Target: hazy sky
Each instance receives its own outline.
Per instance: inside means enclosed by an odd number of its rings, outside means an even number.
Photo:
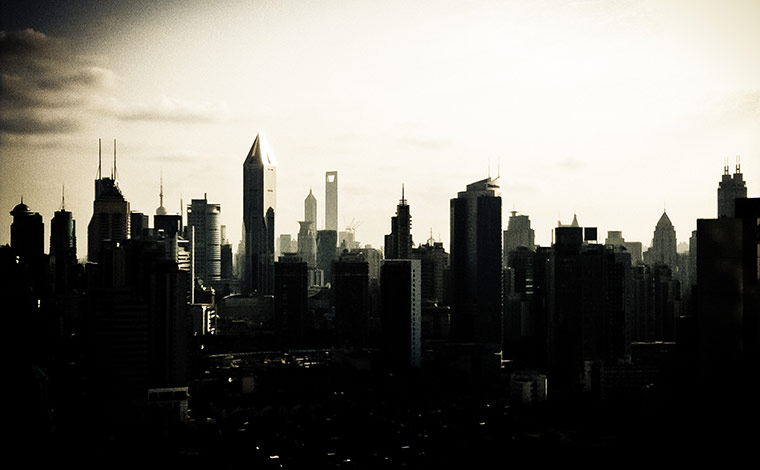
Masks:
[[[159,175],[163,171],[165,204],[170,213],[206,193],[210,202],[220,203],[229,238],[236,246],[242,231],[242,164],[259,128],[263,130],[279,159],[276,232],[296,234],[310,186],[319,203],[319,229],[324,226],[324,172],[339,171],[339,226],[355,224],[357,240],[381,247],[404,183],[412,214],[414,241],[424,243],[431,231],[449,247],[449,200],[473,181],[500,174],[505,229],[510,209],[530,216],[538,244],[548,245],[558,220],[568,224],[576,212],[581,226],[598,226],[602,240],[608,230],[622,230],[626,240],[650,244],[654,227],[665,207],[681,241],[687,241],[699,218],[716,217],[716,190],[726,156],[732,168],[738,154],[751,198],[759,195],[760,181],[760,1],[342,1],[112,2],[79,0],[45,3],[2,1],[0,13],[0,244],[10,243],[10,211],[21,198],[44,217],[48,250],[49,222],[61,201],[61,186],[65,186],[67,207],[77,220],[78,256],[86,257],[86,227],[91,215],[100,137],[107,169],[117,140],[119,183],[132,209],[152,215],[158,205]]]

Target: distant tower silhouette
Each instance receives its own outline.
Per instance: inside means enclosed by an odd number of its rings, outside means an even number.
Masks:
[[[317,201],[313,194],[311,188],[310,191],[304,202],[304,220],[313,223],[313,230],[316,231],[317,229]]]
[[[325,230],[331,230],[338,231],[338,171],[326,171],[325,188]]]
[[[651,247],[645,252],[645,263],[652,265],[657,263],[666,264],[674,270],[678,267],[676,234],[675,230],[667,214],[664,211],[663,214],[657,223],[654,233]]]
[[[412,242],[411,231],[411,220],[410,209],[404,196],[404,188],[402,184],[402,197],[397,206],[396,215],[391,218],[391,233],[385,236],[385,259],[411,259]]]
[[[527,215],[517,215],[517,211],[511,211],[511,215],[508,221],[508,228],[503,233],[503,266],[507,266],[508,254],[512,251],[521,246],[528,248],[531,251],[535,251],[535,245],[534,241],[535,237],[533,228],[531,230],[530,220]]]
[[[98,261],[101,244],[104,240],[122,241],[127,239],[130,232],[130,204],[124,197],[118,185],[116,165],[116,142],[114,138],[114,153],[113,166],[110,177],[102,177],[102,170],[100,140],[99,141],[99,157],[98,174],[95,183],[95,199],[93,203],[93,215],[88,226],[88,251],[87,255],[88,261],[94,262]]]
[[[735,211],[734,202],[736,198],[747,198],[747,189],[740,168],[740,164],[737,156],[735,172],[732,177],[729,173],[729,167],[727,161],[724,167],[724,172],[717,191],[718,199],[718,217],[735,217]]]
[[[163,179],[161,174],[160,183],[160,191],[159,196],[160,200],[160,204],[155,213],[157,215],[164,215],[168,214],[163,204]]]
[[[274,286],[275,218],[276,206],[276,176],[277,160],[262,132],[259,132],[256,137],[243,165],[243,240],[244,244],[243,292],[257,292],[261,294],[272,294]]]

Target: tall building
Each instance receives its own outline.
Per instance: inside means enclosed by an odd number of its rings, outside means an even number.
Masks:
[[[195,277],[208,283],[221,280],[221,235],[220,216],[221,208],[219,204],[209,204],[204,194],[204,199],[193,199],[188,207],[188,230],[192,230],[193,250],[193,258]]]
[[[402,197],[397,206],[396,215],[391,218],[391,233],[385,236],[385,259],[411,259],[412,240],[411,231],[411,220],[410,209],[404,196],[404,190],[402,185]]]
[[[226,226],[221,224],[221,279],[229,279],[233,278],[233,258],[232,245],[226,236]]]
[[[727,161],[724,167],[724,172],[717,191],[718,201],[718,218],[723,217],[735,217],[735,207],[734,202],[736,198],[747,198],[747,189],[740,168],[739,162],[737,161],[735,171],[733,175],[729,175],[729,167]]]
[[[110,177],[103,177],[100,151],[99,156],[98,176],[95,182],[95,199],[93,203],[93,215],[88,226],[88,261],[97,262],[101,244],[104,240],[122,241],[127,239],[130,232],[130,204],[124,197],[118,185],[116,166],[116,145],[114,139],[114,159]]]
[[[676,234],[675,230],[667,214],[664,212],[657,224],[654,231],[651,247],[644,253],[644,262],[650,265],[653,265],[658,263],[665,264],[675,271],[678,265]]]
[[[439,303],[443,303],[445,287],[445,274],[449,261],[449,256],[446,252],[441,242],[435,242],[431,237],[426,244],[419,245],[419,247],[412,249],[411,258],[420,260],[421,264],[421,285],[423,302]]]
[[[308,221],[313,223],[313,230],[317,231],[317,201],[313,194],[311,188],[308,195],[304,201],[304,220]]]
[[[309,221],[299,221],[298,248],[298,255],[306,262],[309,267],[315,267],[316,265],[317,254],[316,239],[313,222]]]
[[[562,387],[582,384],[590,391],[598,390],[598,365],[623,360],[630,354],[629,311],[626,304],[626,287],[631,268],[630,256],[625,253],[616,253],[613,248],[602,245],[584,243],[582,227],[563,226],[555,228],[556,242],[552,248],[547,273],[547,359],[548,369],[554,382]]]
[[[277,160],[263,133],[259,132],[256,137],[243,165],[243,225],[244,259],[242,287],[244,292],[257,292],[261,294],[271,294],[273,290],[275,234],[276,188],[276,176]]]
[[[72,282],[73,271],[77,263],[76,252],[76,225],[71,212],[65,210],[63,203],[61,209],[55,212],[51,224],[50,249],[51,263],[54,272],[55,288],[57,293],[67,292],[68,285]]]
[[[534,231],[531,227],[528,215],[517,215],[517,211],[512,211],[508,223],[508,228],[503,233],[503,266],[507,266],[508,256],[510,252],[521,246],[525,247],[532,251],[535,251],[535,236]]]
[[[758,383],[757,365],[760,358],[760,257],[760,198],[737,198],[735,202],[734,217],[725,217],[697,220],[697,236],[698,240],[696,284],[693,293],[697,325],[697,340],[701,378],[711,391],[718,387],[722,389],[727,386],[740,393],[753,390],[751,383]],[[715,377],[725,378],[720,385],[716,382]],[[736,382],[749,382],[743,386]]]
[[[501,252],[502,236],[501,213],[501,198],[498,185],[490,177],[468,185],[466,191],[458,192],[458,197],[450,200],[451,226],[450,268],[451,272],[451,335],[454,340],[460,342],[473,342],[499,347],[501,340],[501,297],[502,293],[501,270],[502,257]]]
[[[281,346],[285,348],[296,349],[305,347],[311,330],[308,320],[308,297],[307,264],[296,254],[285,254],[275,264],[275,288],[274,292],[275,312],[275,327],[279,336]]]
[[[323,271],[324,275],[324,279],[326,283],[332,283],[332,265],[336,258],[337,232],[333,230],[319,230],[317,233],[317,256],[317,268]]]
[[[326,171],[325,188],[325,230],[331,230],[338,231],[338,175],[337,171]]]
[[[28,206],[24,204],[22,199],[21,203],[15,206],[9,214],[14,217],[11,226],[11,246],[17,255],[24,261],[30,262],[42,256],[44,252],[44,224],[42,220],[42,216],[38,213],[32,212]]]
[[[369,263],[359,254],[345,252],[334,264],[334,284],[335,320],[336,342],[337,346],[363,347],[367,345],[370,316],[369,271]]]
[[[421,262],[417,260],[393,260],[387,259],[382,263],[381,278],[383,349],[390,366],[394,368],[402,369],[421,366],[421,320],[422,316],[421,295]]]

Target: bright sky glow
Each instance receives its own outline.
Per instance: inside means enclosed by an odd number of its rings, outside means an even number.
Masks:
[[[66,187],[66,208],[75,214],[80,259],[86,256],[86,227],[91,217],[98,139],[103,138],[104,161],[110,161],[112,139],[117,138],[120,186],[132,209],[152,215],[158,205],[159,179],[163,171],[164,203],[169,213],[179,212],[179,201],[204,197],[220,205],[230,241],[239,243],[242,220],[242,164],[259,128],[264,130],[278,159],[276,232],[296,234],[310,186],[318,201],[318,227],[324,226],[324,172],[339,171],[339,226],[357,223],[356,236],[360,242],[380,247],[404,185],[413,220],[414,241],[424,243],[431,231],[449,247],[449,200],[475,180],[500,173],[504,228],[511,209],[530,216],[538,244],[548,245],[558,220],[568,224],[576,212],[581,226],[597,226],[602,239],[608,230],[622,230],[625,239],[649,245],[656,222],[665,207],[681,242],[687,241],[699,218],[716,217],[716,190],[726,156],[732,168],[739,154],[750,197],[758,197],[760,182],[760,1],[393,1],[166,2],[59,2],[40,10],[31,2],[2,2],[0,44],[0,244],[10,243],[10,210],[21,198],[44,218],[48,237],[50,220],[60,205],[61,186]]]

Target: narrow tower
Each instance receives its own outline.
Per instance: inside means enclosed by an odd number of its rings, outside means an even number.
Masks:
[[[276,201],[276,174],[277,160],[262,132],[259,131],[243,164],[243,227],[244,259],[242,287],[245,293],[273,294],[274,261],[275,243],[274,244]]]
[[[325,190],[325,230],[332,230],[337,232],[338,228],[338,175],[337,171],[326,171]]]

